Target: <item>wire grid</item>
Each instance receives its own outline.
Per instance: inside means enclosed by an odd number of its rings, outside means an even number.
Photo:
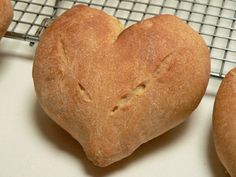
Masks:
[[[158,14],[172,14],[176,15],[185,21],[203,36],[209,47],[211,55],[211,76],[223,78],[230,69],[236,66],[236,0],[12,0],[14,8],[14,19],[6,35],[6,37],[25,40],[30,42],[31,45],[38,41],[43,29],[45,29],[51,21],[68,9],[77,4],[83,4],[100,9],[118,18],[125,26],[129,26],[137,22]]]

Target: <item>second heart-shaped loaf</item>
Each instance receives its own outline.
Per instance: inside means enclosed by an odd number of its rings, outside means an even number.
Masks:
[[[175,16],[169,15],[157,16],[136,24],[124,30],[120,22],[116,19],[99,10],[84,6],[76,6],[66,12],[48,27],[42,36],[37,49],[33,70],[33,76],[36,92],[40,103],[45,112],[56,122],[73,136],[82,146],[88,157],[95,165],[106,166],[128,156],[142,144],[160,135],[183,122],[198,105],[205,92],[209,78],[210,64],[208,49],[202,38],[187,25]]]
[[[230,70],[222,81],[216,96],[214,107],[213,116],[213,135],[217,154],[222,163],[232,177],[236,177],[236,67],[235,69]]]

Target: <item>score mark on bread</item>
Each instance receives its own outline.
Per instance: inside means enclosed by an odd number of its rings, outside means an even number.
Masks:
[[[85,101],[90,102],[92,100],[91,97],[84,87],[78,82],[79,90],[82,97]]]
[[[62,56],[62,58],[65,66],[66,65],[68,67],[72,66],[71,65],[70,60],[67,54],[66,50],[65,45],[62,39],[61,39],[59,43],[62,53],[63,58]]]
[[[112,115],[121,108],[122,110],[122,107],[126,106],[131,99],[135,99],[135,97],[139,96],[143,95],[142,94],[145,90],[146,86],[146,82],[144,82],[140,84],[135,88],[133,89],[128,93],[122,96],[120,100],[118,102],[116,106],[115,105],[111,112],[111,116]]]

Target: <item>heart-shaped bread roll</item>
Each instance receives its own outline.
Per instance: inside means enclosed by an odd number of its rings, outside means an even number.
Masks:
[[[0,40],[2,36],[3,37],[7,30],[7,29],[9,26],[13,17],[13,11],[10,0],[0,0]]]
[[[220,160],[227,170],[232,177],[236,177],[236,68],[230,71],[223,80],[218,91],[216,98],[214,107],[213,120],[213,129],[214,139],[216,150]]]
[[[160,135],[184,121],[197,106],[205,92],[209,78],[210,64],[208,49],[202,38],[187,25],[175,16],[167,15],[157,16],[136,24],[124,30],[120,22],[116,19],[99,10],[84,6],[76,6],[66,12],[48,27],[42,37],[37,48],[33,70],[33,75],[35,87],[39,101],[45,112],[56,122],[73,136],[82,146],[88,157],[95,165],[106,166],[128,156],[142,144]]]

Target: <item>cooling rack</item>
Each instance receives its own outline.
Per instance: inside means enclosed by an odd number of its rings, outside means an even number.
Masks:
[[[11,0],[14,7],[14,19],[5,37],[28,41],[32,45],[38,41],[42,32],[50,23],[54,19],[68,9],[77,4],[84,4],[99,9],[101,9],[109,14],[118,18],[125,26],[129,26],[137,22],[158,14],[172,14],[176,15],[185,21],[203,36],[209,47],[211,55],[211,76],[219,78],[223,78],[230,69],[236,66],[236,0]]]

